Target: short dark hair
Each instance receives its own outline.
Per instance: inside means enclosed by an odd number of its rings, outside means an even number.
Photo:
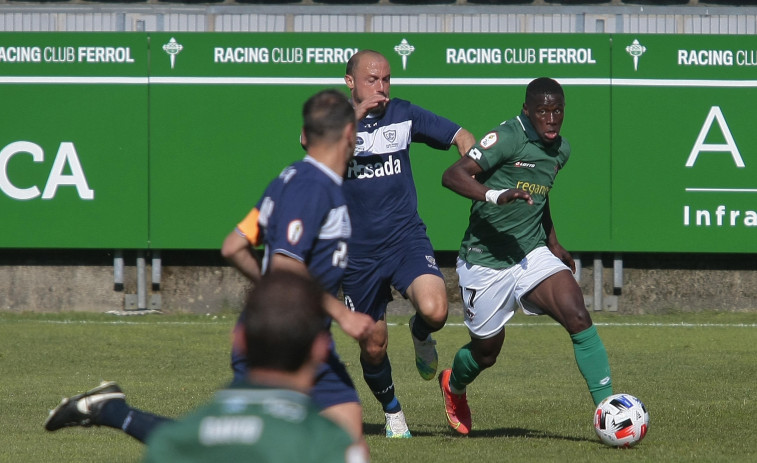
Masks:
[[[337,90],[329,89],[318,92],[307,100],[303,107],[303,128],[308,144],[316,144],[322,141],[336,141],[341,134],[343,129],[350,123],[355,123],[355,111],[345,95]]]
[[[564,92],[561,85],[553,79],[546,77],[541,77],[531,81],[528,85],[526,91],[525,100],[526,102],[533,101],[533,99],[545,94],[549,94],[562,95],[564,98]]]
[[[296,371],[308,360],[314,341],[319,334],[326,330],[326,316],[323,306],[323,290],[310,277],[283,271],[274,271],[263,276],[260,281],[247,295],[243,313],[245,342],[247,347],[247,364],[249,368],[264,368],[290,372]]]

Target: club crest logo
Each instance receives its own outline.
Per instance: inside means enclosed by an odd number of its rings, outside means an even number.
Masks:
[[[390,130],[383,132],[383,135],[386,140],[390,143],[394,143],[396,139],[396,130]]]
[[[626,49],[627,53],[633,58],[634,67],[634,71],[637,71],[638,69],[639,58],[645,53],[647,49],[642,45],[640,43],[637,39],[634,39],[631,45],[627,46]]]
[[[162,48],[169,56],[171,69],[174,69],[176,57],[182,50],[183,46],[180,44],[172,37],[169,42],[163,45]]]
[[[395,52],[401,56],[402,62],[402,66],[403,70],[406,70],[407,63],[407,59],[412,52],[413,54],[415,47],[409,44],[407,40],[403,38],[400,44],[394,47]]]

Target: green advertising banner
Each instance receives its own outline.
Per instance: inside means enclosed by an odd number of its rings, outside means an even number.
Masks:
[[[612,223],[613,248],[620,251],[701,252],[757,252],[755,233],[757,225],[757,140],[751,108],[757,89],[757,36],[718,36],[622,35],[613,37],[612,132],[613,136]]]
[[[565,247],[573,251],[624,252],[754,252],[757,187],[754,181],[756,131],[749,129],[748,105],[757,83],[757,38],[750,36],[555,34],[180,33],[0,33],[0,96],[4,104],[0,125],[0,209],[4,213],[0,247],[61,248],[218,249],[227,233],[248,213],[269,181],[288,164],[305,156],[299,142],[302,103],[317,90],[334,87],[347,92],[343,79],[347,60],[358,50],[372,48],[386,55],[392,67],[391,93],[459,123],[478,138],[521,111],[527,82],[544,75],[562,82],[567,103],[562,135],[572,144],[572,155],[550,194],[558,236]],[[412,148],[413,171],[418,189],[419,210],[437,250],[456,250],[467,224],[470,202],[441,187],[441,174],[459,155],[418,145]]]
[[[560,235],[575,247],[609,245],[609,195],[597,195],[584,186],[583,178],[594,178],[598,188],[610,189],[609,83],[610,53],[608,37],[599,35],[415,34],[151,34],[150,152],[151,156],[151,245],[158,248],[219,247],[225,235],[251,209],[269,180],[288,164],[304,155],[299,143],[302,103],[314,92],[329,87],[347,90],[343,80],[347,60],[358,50],[370,48],[385,54],[392,67],[391,96],[403,98],[459,123],[479,137],[504,120],[519,114],[528,81],[546,74],[564,82],[570,106],[564,132],[576,152],[554,192]],[[470,202],[441,187],[441,172],[458,158],[455,150],[445,153],[419,145],[412,147],[413,170],[419,194],[419,209],[436,249],[457,250],[466,225]]]
[[[80,33],[56,34],[22,34],[0,33],[0,183],[0,208],[2,219],[0,246],[44,248],[147,248],[148,199],[147,46],[145,35]]]

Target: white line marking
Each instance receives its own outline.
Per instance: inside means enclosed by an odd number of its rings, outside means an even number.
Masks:
[[[213,85],[343,85],[343,78],[319,77],[202,77],[176,76],[112,77],[42,76],[1,76],[0,84],[166,84]],[[693,87],[736,88],[757,88],[757,80],[647,79],[615,79],[607,77],[591,78],[555,78],[564,85],[577,85],[625,87]],[[521,86],[530,82],[531,78],[395,78],[391,82],[396,85],[451,86],[469,86],[473,85],[498,86]]]
[[[726,192],[747,193],[757,193],[757,189],[741,188],[685,188],[685,191],[690,192]]]
[[[31,76],[0,76],[0,84],[147,84],[150,80],[146,77],[84,77],[62,76],[47,77]]]

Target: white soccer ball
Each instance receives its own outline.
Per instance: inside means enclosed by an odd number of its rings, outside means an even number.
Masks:
[[[637,398],[628,394],[615,394],[606,398],[597,406],[594,416],[594,428],[601,441],[609,446],[618,447],[630,447],[642,440],[648,431],[649,423],[649,414],[644,404]]]

